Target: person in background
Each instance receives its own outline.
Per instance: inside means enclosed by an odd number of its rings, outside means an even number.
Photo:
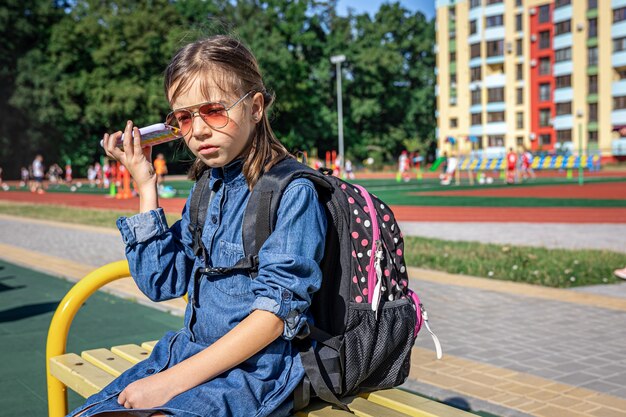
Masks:
[[[163,153],[159,153],[156,157],[153,163],[155,171],[157,178],[157,186],[160,190],[163,186],[165,176],[168,172],[165,158]]]
[[[31,192],[41,194],[45,192],[43,187],[44,173],[43,157],[41,154],[37,154],[31,165],[33,180],[31,187]]]
[[[20,182],[20,187],[22,188],[28,186],[29,186],[30,177],[30,173],[27,167],[23,166],[22,166],[20,170],[20,175],[21,179]]]
[[[623,268],[614,270],[614,275],[619,278],[625,280],[626,280],[626,267]]]

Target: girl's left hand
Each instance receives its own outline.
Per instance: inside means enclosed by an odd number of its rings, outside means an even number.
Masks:
[[[174,390],[176,386],[175,381],[170,381],[165,373],[157,373],[129,384],[118,396],[118,403],[127,409],[137,409],[154,408],[162,405],[166,403],[177,394]]]

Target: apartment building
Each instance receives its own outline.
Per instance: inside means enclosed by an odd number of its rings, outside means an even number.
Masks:
[[[436,49],[438,144],[441,151],[468,153],[472,149],[524,147],[536,151],[566,150],[599,153],[605,158],[626,154],[626,0],[437,0],[437,30]]]

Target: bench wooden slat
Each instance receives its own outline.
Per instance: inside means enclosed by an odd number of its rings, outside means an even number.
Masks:
[[[141,348],[142,347],[150,352],[152,352],[154,348],[158,341],[157,340],[144,342],[141,345]]]
[[[348,403],[350,409],[357,417],[407,417],[407,414],[383,406],[369,401],[360,397],[356,397]]]
[[[144,348],[135,344],[126,344],[112,347],[111,351],[116,354],[128,361],[135,364],[149,357],[150,352]]]
[[[92,364],[110,374],[116,377],[120,375],[134,364],[107,349],[100,348],[84,351],[81,353],[81,357]]]
[[[79,356],[73,353],[68,353],[50,359],[50,371],[52,375],[61,381],[67,386],[85,398],[100,391],[114,379],[114,376],[95,366],[87,362]]]
[[[293,415],[296,417],[353,417],[353,414],[339,409],[334,409],[331,405],[319,402],[314,402],[313,404],[307,407],[303,410],[298,411]]]

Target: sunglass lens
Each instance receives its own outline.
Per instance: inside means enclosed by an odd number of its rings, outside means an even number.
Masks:
[[[211,127],[215,128],[219,128],[223,127],[227,125],[229,120],[228,115],[226,109],[223,104],[217,103],[209,103],[200,107],[198,111],[205,122]]]
[[[192,124],[192,115],[189,111],[185,110],[177,110],[169,114],[166,120],[166,124],[179,128],[184,136],[190,131]]]

